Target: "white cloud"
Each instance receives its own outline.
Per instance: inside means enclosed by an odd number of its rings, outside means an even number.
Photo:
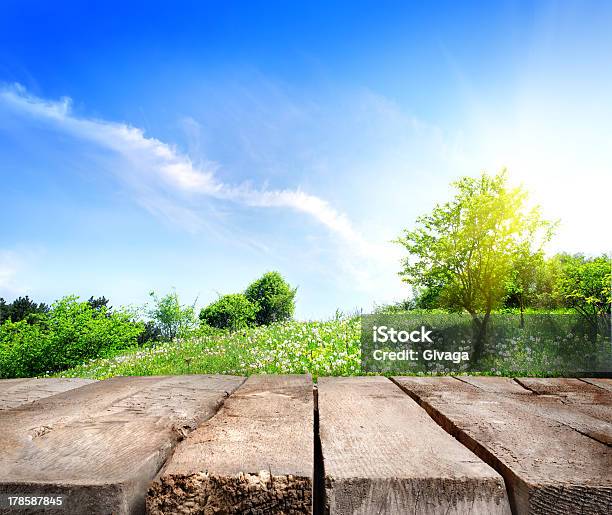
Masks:
[[[78,117],[71,113],[71,99],[64,98],[58,102],[44,100],[30,95],[19,85],[0,90],[0,99],[15,109],[51,123],[74,136],[95,143],[120,154],[129,161],[138,165],[138,169],[146,171],[147,176],[132,177],[145,183],[157,178],[173,189],[189,194],[199,194],[248,206],[267,208],[287,208],[307,214],[326,227],[351,242],[366,245],[346,216],[339,212],[323,199],[299,190],[281,190],[255,189],[248,184],[230,185],[219,180],[216,175],[217,164],[209,162],[202,167],[196,167],[189,157],[178,152],[176,148],[152,137],[146,137],[141,129],[120,123]],[[187,216],[191,226],[196,223]],[[178,208],[172,207],[170,214]]]

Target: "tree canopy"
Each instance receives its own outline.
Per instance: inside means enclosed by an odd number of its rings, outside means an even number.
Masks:
[[[432,212],[417,219],[416,228],[405,231],[396,242],[405,247],[409,254],[405,259],[400,274],[404,281],[412,285],[418,290],[428,289],[435,292],[438,306],[451,310],[468,312],[481,333],[481,343],[491,311],[500,306],[507,293],[507,283],[513,280],[521,294],[527,294],[520,289],[527,283],[532,263],[541,257],[543,247],[552,235],[555,225],[543,219],[538,206],[528,207],[527,192],[521,187],[511,187],[508,183],[506,170],[495,175],[483,174],[478,178],[464,177],[453,184],[455,195],[450,201],[435,206]],[[477,347],[476,354],[483,350]]]
[[[594,258],[586,258],[582,254],[573,256],[565,256],[563,273],[555,285],[555,293],[559,296],[571,307],[581,314],[593,328],[596,331],[610,326],[610,311],[612,302],[611,287],[612,276],[611,269],[612,261],[609,256],[604,255]]]
[[[293,288],[287,283],[279,272],[274,271],[266,273],[260,278],[251,283],[245,291],[245,297],[259,307],[256,316],[256,324],[263,325],[291,319],[293,315],[295,307],[295,296],[297,290]]]

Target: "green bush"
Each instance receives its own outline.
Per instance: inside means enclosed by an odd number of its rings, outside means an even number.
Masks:
[[[562,274],[556,285],[556,294],[565,300],[567,305],[577,311],[592,327],[596,332],[602,330],[604,334],[610,335],[610,314],[612,306],[611,283],[611,275],[612,259],[605,255],[594,258],[587,258],[581,255],[565,256]]]
[[[296,292],[283,278],[278,272],[268,272],[259,279],[250,284],[245,292],[245,297],[250,301],[258,306],[258,310],[256,316],[256,324],[263,325],[292,319],[295,307],[294,299]]]
[[[157,323],[153,320],[147,320],[143,326],[143,330],[138,337],[137,342],[139,346],[143,346],[150,342],[162,341],[163,339],[161,330]]]
[[[49,333],[40,325],[29,324],[24,320],[17,322],[7,320],[0,327],[0,378],[29,377],[48,371],[51,358],[50,353],[51,342]]]
[[[202,309],[199,316],[201,321],[210,326],[215,328],[236,330],[245,328],[254,325],[258,308],[256,304],[247,299],[245,295],[241,294],[229,294],[220,297],[217,301]]]
[[[160,298],[153,292],[149,293],[153,300],[153,306],[147,309],[147,314],[152,320],[161,334],[162,339],[171,340],[177,337],[186,337],[196,327],[196,322],[194,306],[181,306],[178,294],[174,291]]]
[[[132,321],[132,315],[122,311],[108,312],[106,307],[94,308],[87,302],[79,302],[77,297],[71,296],[55,302],[47,314],[39,314],[36,323],[6,321],[0,327],[0,378],[25,377],[59,371],[75,366],[95,357],[108,355],[136,344],[137,338],[143,329],[143,324]]]

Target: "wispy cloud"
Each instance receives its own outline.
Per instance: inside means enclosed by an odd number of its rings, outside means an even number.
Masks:
[[[202,165],[195,165],[189,157],[181,153],[173,146],[152,137],[145,136],[143,130],[126,124],[96,119],[90,119],[77,116],[71,111],[71,101],[68,97],[57,101],[46,100],[30,95],[22,86],[16,85],[0,90],[0,99],[15,110],[51,124],[75,137],[94,143],[119,154],[129,162],[138,165],[133,168],[133,177],[122,177],[131,182],[140,181],[139,187],[141,191],[157,180],[161,180],[165,186],[182,193],[202,195],[251,207],[264,208],[286,208],[309,215],[321,224],[348,241],[366,247],[366,242],[353,226],[347,216],[337,210],[324,199],[297,189],[257,189],[246,183],[232,185],[219,180],[216,173],[219,167],[215,162],[206,162]],[[171,217],[176,216],[192,227],[197,226],[197,216],[186,211],[184,207],[165,204],[156,206],[144,199],[143,203],[150,209],[161,209]],[[136,170],[146,171],[137,176]]]

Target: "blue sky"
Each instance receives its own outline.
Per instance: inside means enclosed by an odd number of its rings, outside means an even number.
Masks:
[[[238,291],[267,270],[278,270],[298,289],[298,318],[331,317],[336,309],[369,311],[374,304],[405,298],[411,292],[397,277],[402,251],[389,241],[449,194],[449,182],[461,176],[508,167],[512,182],[524,183],[549,218],[560,218],[562,223],[551,249],[595,254],[610,250],[609,211],[612,161],[612,5],[608,2],[171,2],[100,2],[96,8],[77,2],[8,1],[0,7],[0,182],[4,224],[0,225],[0,295],[10,299],[23,293],[47,302],[69,293],[108,296],[114,305],[145,302],[149,291],[165,292],[175,287],[183,300],[204,305],[220,294]]]

